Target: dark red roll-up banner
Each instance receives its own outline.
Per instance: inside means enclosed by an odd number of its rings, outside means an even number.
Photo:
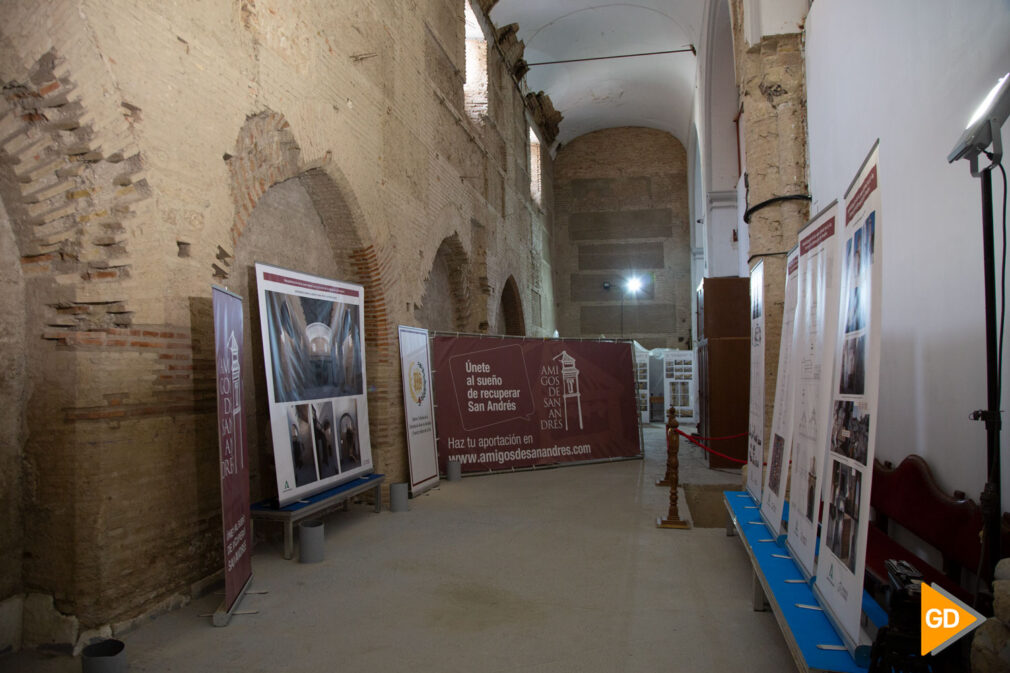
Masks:
[[[249,516],[250,506],[249,473],[243,399],[243,373],[241,368],[243,360],[243,310],[241,298],[221,288],[213,287],[213,305],[217,385],[218,423],[223,531],[225,583],[225,598],[223,605],[226,612],[231,609],[251,575],[251,550]],[[214,625],[219,625],[216,616]]]
[[[463,472],[482,472],[554,464],[640,456],[641,451],[631,345],[627,343],[465,336],[436,336],[433,340],[433,380],[437,405],[436,419],[439,462],[443,473],[448,459],[460,461]]]

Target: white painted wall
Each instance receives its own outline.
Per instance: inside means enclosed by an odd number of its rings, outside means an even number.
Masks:
[[[897,462],[910,452],[925,456],[945,490],[962,489],[977,501],[986,477],[984,425],[968,420],[968,413],[986,405],[980,189],[978,180],[970,176],[966,160],[950,166],[945,160],[977,103],[1010,65],[1010,5],[1006,0],[922,0],[914,3],[871,0],[816,0],[807,17],[806,50],[810,176],[814,213],[843,193],[875,140],[879,137],[883,225],[879,233],[884,261],[881,374],[877,456]],[[1010,426],[1004,413],[1003,450],[1003,509],[1010,509]],[[1004,409],[1010,396],[1010,347],[1006,352]],[[996,174],[997,219],[1001,192]],[[1003,137],[1010,142],[1010,125],[1003,125]]]
[[[701,263],[695,263],[692,269],[694,277],[740,275],[738,243],[733,240],[738,218],[735,190],[738,177],[737,145],[735,119],[738,107],[734,70],[732,37],[728,0],[708,0],[698,53],[697,89],[694,104],[693,123],[697,131],[698,157],[695,156],[692,217],[696,225],[692,256]]]
[[[802,28],[804,18],[810,5],[810,0],[744,0],[744,15],[746,23],[744,29],[744,37],[748,44],[756,44],[764,36],[784,34],[793,34],[799,32]]]
[[[708,197],[708,213],[706,219],[706,277],[733,276],[740,276],[739,249],[739,241],[732,240],[735,234],[739,239],[738,223],[739,219],[736,190],[723,192],[709,192]]]

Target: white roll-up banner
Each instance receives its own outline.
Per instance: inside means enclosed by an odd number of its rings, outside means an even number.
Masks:
[[[398,329],[399,335],[400,355],[411,493],[417,495],[438,484],[439,479],[434,417],[432,404],[431,377],[428,330],[400,325]]]
[[[882,253],[880,244],[882,238],[881,193],[878,180],[878,149],[875,144],[845,196],[845,226],[842,239],[842,278],[835,351],[827,474],[828,488],[823,517],[818,566],[815,587],[823,601],[852,643],[859,644],[862,598],[876,424],[879,381]]]
[[[787,256],[784,302],[773,414],[770,438],[771,444],[762,497],[761,512],[764,519],[776,537],[782,533],[782,518],[786,496],[787,477],[792,447],[792,420],[794,404],[794,372],[791,366],[795,335],[794,331],[796,310],[799,268],[798,260],[799,250],[796,246]]]
[[[760,502],[763,482],[765,398],[764,317],[764,261],[758,263],[751,269],[750,280],[750,379],[748,441],[748,458],[746,482],[747,490],[756,501]]]
[[[831,403],[832,367],[838,315],[839,284],[838,241],[837,202],[833,202],[806,225],[799,233],[799,256],[797,310],[795,326],[796,339],[793,363],[795,386],[795,409],[792,422],[793,446],[787,545],[808,578],[814,576],[819,517]]]

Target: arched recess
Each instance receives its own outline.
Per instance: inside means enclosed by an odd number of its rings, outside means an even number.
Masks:
[[[245,368],[251,374],[244,382],[248,409],[256,411],[246,416],[252,472],[251,486],[252,498],[276,495],[271,444],[254,264],[260,262],[363,285],[365,296],[364,316],[370,430],[377,469],[383,470],[389,462],[399,464],[395,443],[388,440],[403,428],[391,421],[398,416],[385,407],[396,400],[390,391],[400,382],[388,363],[395,350],[395,337],[386,318],[386,269],[389,265],[388,251],[371,243],[365,231],[363,215],[346,178],[327,156],[316,162],[302,163],[299,147],[282,114],[269,111],[248,118],[239,135],[234,154],[226,155],[236,208],[230,241],[221,242],[212,269],[215,278],[246,299]]]
[[[526,336],[526,330],[522,302],[518,286],[513,276],[510,275],[506,281],[501,295],[497,317],[497,326],[499,333],[514,336]]]
[[[437,251],[430,270],[424,284],[424,291],[419,304],[414,306],[414,317],[419,325],[433,331],[465,331],[469,318],[469,259],[457,233],[442,240]]]

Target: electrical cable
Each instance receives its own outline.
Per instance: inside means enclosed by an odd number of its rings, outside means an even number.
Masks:
[[[1001,160],[993,164],[1000,169],[1003,181],[1002,226],[1002,258],[1001,281],[1001,300],[998,367],[999,373],[997,387],[997,411],[1001,405],[1003,351],[1005,324],[1007,255],[1007,178],[1006,173]]]
[[[802,201],[811,201],[812,197],[808,194],[791,194],[793,195],[776,196],[768,199],[746,209],[742,220],[749,225],[752,214],[757,211],[776,203],[799,200]]]
[[[993,412],[1000,414],[1002,395],[1003,352],[1005,325],[1007,253],[1007,176],[1001,160],[994,161],[995,155],[985,151],[986,156],[993,162],[992,166],[999,168],[1003,181],[1002,218],[1002,248],[999,327],[997,365],[996,399],[997,403]],[[979,593],[979,586],[985,555],[980,557],[975,579],[975,588],[973,605],[977,605]],[[983,551],[988,548],[987,529],[983,527],[981,538]],[[995,463],[998,459],[998,452],[993,458],[993,463],[990,467],[990,474],[996,469]]]

